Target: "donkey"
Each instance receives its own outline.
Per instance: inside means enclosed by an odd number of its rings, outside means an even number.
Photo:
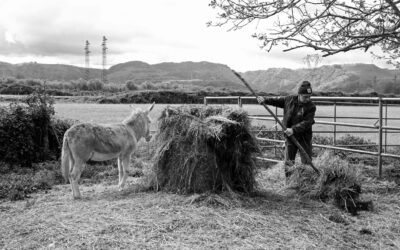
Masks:
[[[80,199],[81,197],[78,184],[81,174],[87,161],[103,161],[118,158],[119,182],[119,191],[123,191],[127,176],[126,169],[128,168],[131,154],[135,151],[139,140],[144,137],[148,143],[151,139],[150,132],[150,120],[147,114],[154,108],[154,102],[148,109],[144,111],[140,109],[133,110],[130,116],[120,123],[107,125],[103,124],[82,123],[74,125],[65,132],[63,140],[63,144],[61,158],[61,166],[62,174],[66,182],[70,181],[74,199]]]

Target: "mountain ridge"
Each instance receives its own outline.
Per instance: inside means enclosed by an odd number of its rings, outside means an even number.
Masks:
[[[400,71],[381,68],[373,64],[366,64],[356,63],[354,64],[346,64],[324,65],[314,69],[304,68],[299,69],[279,68],[271,68],[264,70],[258,70],[242,72],[242,76],[259,91],[274,93],[295,93],[300,82],[304,80],[311,81],[314,91],[339,91],[352,93],[357,92],[375,92],[400,94],[400,89],[397,77]],[[141,61],[129,61],[111,66],[107,71],[107,77],[110,82],[122,84],[129,80],[158,82],[167,81],[191,81],[196,80],[200,86],[224,87],[230,89],[244,89],[243,84],[236,78],[227,65],[223,64],[204,61],[196,62],[191,61],[181,62],[166,62],[151,64]],[[18,64],[13,64],[5,62],[0,62],[0,78],[13,77],[20,79],[28,78],[55,81],[73,81],[84,77],[86,68],[63,64],[42,64],[34,62]],[[90,68],[90,79],[100,79],[102,70]]]

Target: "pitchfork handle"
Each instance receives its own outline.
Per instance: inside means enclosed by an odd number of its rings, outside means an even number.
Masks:
[[[318,175],[320,175],[320,171],[313,165],[311,157],[309,156],[301,145],[298,141],[293,135],[290,136],[288,136],[288,137],[296,146],[299,150],[302,156],[306,159],[308,163],[314,170]],[[267,111],[274,117],[278,124],[282,127],[282,129],[283,133],[286,129],[286,127],[265,103],[261,103]],[[240,74],[233,70],[232,71],[245,85],[252,93],[257,99],[258,96],[256,93],[247,82]]]

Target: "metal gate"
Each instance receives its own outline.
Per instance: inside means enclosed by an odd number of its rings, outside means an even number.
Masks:
[[[333,116],[315,116],[316,124],[320,124],[333,126],[333,131],[317,131],[317,133],[333,133],[333,145],[327,145],[313,144],[314,147],[330,149],[372,155],[377,157],[379,176],[382,176],[382,157],[390,157],[400,159],[400,155],[387,153],[387,148],[391,146],[400,146],[400,145],[388,143],[388,135],[400,133],[400,126],[388,126],[388,121],[400,121],[400,113],[394,117],[388,117],[388,108],[393,107],[400,107],[400,98],[366,97],[311,97],[312,101],[317,105],[323,105],[332,106]],[[377,151],[370,151],[357,149],[347,148],[337,144],[337,135],[341,132],[336,129],[341,126],[347,127],[370,129],[367,131],[345,131],[348,133],[376,133],[378,137],[377,144]],[[377,117],[371,116],[366,117],[360,116],[337,116],[337,107],[342,105],[355,106],[368,106],[377,108]],[[257,104],[255,97],[243,96],[227,96],[223,97],[204,97],[204,104],[207,105],[218,100],[218,104],[236,104],[241,107],[245,105]],[[337,122],[338,119],[372,120],[374,124],[365,124],[346,122]],[[272,116],[259,116],[250,115],[250,118],[256,120],[275,121]],[[280,143],[284,141],[280,140],[256,137],[257,139],[266,141]],[[261,157],[260,159],[277,162],[277,160]],[[275,114],[279,117],[277,108],[275,108]],[[331,119],[332,121],[317,120],[319,119]]]

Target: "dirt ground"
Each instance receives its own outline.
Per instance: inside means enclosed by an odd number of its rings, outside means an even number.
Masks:
[[[366,177],[363,186],[364,193],[362,197],[373,201],[375,208],[373,212],[362,212],[356,217],[331,205],[317,201],[300,199],[293,191],[285,189],[284,178],[280,166],[260,171],[258,178],[260,195],[253,197],[229,199],[222,195],[213,195],[203,198],[198,195],[185,196],[160,192],[138,191],[138,178],[128,178],[129,186],[124,192],[118,192],[117,183],[86,184],[80,186],[84,199],[73,201],[69,185],[57,185],[51,191],[34,194],[29,200],[14,202],[5,201],[0,202],[0,249],[200,249],[400,249],[400,188],[394,181],[380,180],[373,177]]]

